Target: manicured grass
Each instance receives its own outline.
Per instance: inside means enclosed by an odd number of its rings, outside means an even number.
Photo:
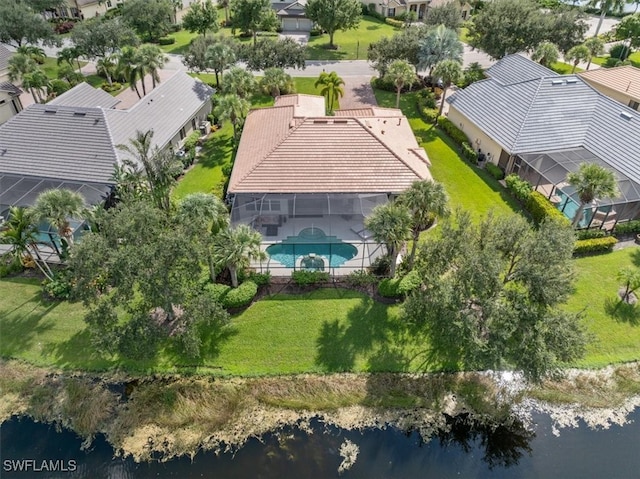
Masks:
[[[459,30],[459,37],[460,41],[464,43],[469,44],[470,40],[469,33],[469,29],[466,27],[461,27]]]
[[[587,356],[578,364],[582,367],[601,367],[613,362],[622,362],[640,359],[640,305],[633,308],[623,304],[614,312],[618,297],[617,292],[621,285],[615,276],[621,268],[634,265],[640,268],[640,249],[631,247],[608,254],[579,258],[574,261],[576,272],[575,290],[566,305],[567,310],[574,312],[584,312],[584,322],[594,339],[588,349]]]
[[[192,40],[200,34],[190,32],[184,29],[166,36],[176,39],[175,43],[168,45],[160,45],[160,47],[165,53],[176,54],[184,54],[187,50]],[[221,28],[218,32],[214,33],[208,32],[207,36],[217,35],[232,36],[238,41],[243,43],[252,42],[252,37],[240,37],[238,34],[234,35],[231,32],[231,28]],[[277,34],[268,32],[263,35],[270,37],[277,38]]]
[[[377,41],[386,36],[391,36],[400,30],[384,22],[369,16],[364,16],[361,21],[359,26],[356,30],[340,31],[336,32],[334,36],[334,44],[338,46],[338,50],[331,50],[327,48],[329,43],[329,35],[327,34],[310,38],[308,46],[308,59],[313,60],[353,60],[357,59],[366,60],[369,44]]]
[[[628,59],[634,67],[640,68],[640,51],[637,51],[629,55]],[[609,57],[607,54],[606,56],[596,57],[592,58],[592,63],[602,66],[605,64]]]
[[[57,59],[50,57],[46,57],[44,63],[38,66],[42,69],[49,79],[58,79],[58,72],[60,67],[57,63]],[[80,62],[81,67],[85,66],[87,62],[81,61]],[[78,69],[77,68],[77,64],[78,63],[74,62],[74,68]]]
[[[459,154],[455,144],[439,129],[425,122],[419,115],[416,105],[416,93],[408,93],[401,96],[400,108],[407,117],[419,143],[424,147],[431,161],[430,170],[435,180],[443,183],[451,200],[451,208],[460,207],[470,212],[476,218],[480,218],[492,211],[497,214],[520,212],[521,210],[517,202],[511,198],[496,180],[484,170],[477,168],[464,161]],[[389,107],[395,107],[395,93],[375,89],[376,98],[380,106]]]
[[[585,70],[577,66],[574,73],[573,69],[573,65],[561,62],[555,62],[551,64],[550,69],[557,73],[562,75],[566,74],[577,73],[584,71]]]

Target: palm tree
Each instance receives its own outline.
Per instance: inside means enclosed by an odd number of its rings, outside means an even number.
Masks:
[[[275,98],[283,94],[295,93],[295,84],[292,78],[289,74],[285,73],[283,69],[279,68],[269,68],[263,71],[263,77],[260,81],[260,86],[263,92],[270,95]]]
[[[213,43],[207,48],[205,55],[205,60],[206,66],[214,71],[216,78],[216,85],[220,87],[220,82],[223,72],[236,62],[236,55],[234,47],[230,40],[222,36],[218,36],[213,39]]]
[[[385,76],[386,81],[392,82],[396,87],[397,92],[396,103],[396,108],[399,108],[400,102],[400,95],[403,88],[407,84],[411,85],[417,78],[413,68],[406,60],[395,60],[389,67]]]
[[[112,78],[115,72],[117,65],[117,57],[113,55],[108,55],[97,60],[96,64],[96,68],[97,74],[105,77],[109,85],[113,84]]]
[[[149,73],[152,79],[152,89],[155,89],[156,85],[160,82],[160,78],[158,72],[169,60],[167,57],[158,45],[146,44],[139,48],[139,55],[140,61],[143,71],[143,75]],[[144,78],[143,80],[143,91],[144,89]]]
[[[84,80],[84,76],[80,73],[75,70],[72,66],[67,64],[61,66],[58,71],[58,79],[62,79],[67,81],[72,87],[76,85]]]
[[[599,7],[601,11],[599,21],[594,34],[594,38],[598,36],[599,32],[606,14],[612,11],[616,12],[623,11],[625,2],[627,0],[589,0],[587,6],[595,8]]]
[[[438,116],[441,116],[443,111],[447,91],[450,86],[461,78],[462,74],[461,64],[454,60],[445,60],[438,63],[434,68],[432,73],[433,77],[441,79],[443,87],[442,97],[440,101],[440,107]]]
[[[39,103],[44,103],[45,99],[45,90],[50,87],[51,84],[49,79],[45,73],[40,69],[38,68],[26,74],[25,73],[22,79],[22,86],[30,90],[35,101]]]
[[[450,212],[448,205],[448,196],[442,184],[431,180],[414,181],[409,189],[404,192],[399,198],[400,203],[404,205],[410,210],[412,217],[412,236],[413,242],[411,252],[409,258],[409,268],[413,268],[416,250],[419,239],[420,233],[430,227],[434,222],[437,217],[441,217],[448,216]]]
[[[581,220],[585,206],[597,198],[608,199],[613,199],[619,195],[616,178],[612,171],[594,163],[582,163],[577,171],[568,173],[567,178],[567,182],[574,187],[580,201],[579,207],[573,219],[572,224],[575,227]]]
[[[232,67],[227,74],[226,74],[222,83],[222,94],[227,95],[236,95],[242,99],[246,99],[254,93],[256,88],[256,80],[252,73],[243,68],[237,67]]]
[[[85,207],[84,198],[78,193],[65,189],[53,189],[44,191],[38,195],[32,209],[33,218],[37,221],[46,221],[58,230],[58,234],[63,242],[63,249],[73,243],[73,232],[70,226],[69,219],[82,216],[85,211]]]
[[[596,37],[593,37],[586,40],[583,45],[589,49],[590,53],[586,70],[588,70],[591,64],[592,58],[600,55],[604,53],[605,47],[604,42],[600,39]]]
[[[219,265],[223,266],[229,269],[231,277],[232,286],[237,288],[238,284],[237,273],[239,269],[248,267],[251,260],[256,259],[257,260],[262,259],[267,255],[260,249],[262,238],[261,234],[247,225],[240,225],[235,228],[225,228],[214,237],[213,244],[213,255]]]
[[[233,94],[225,95],[218,98],[216,107],[214,109],[214,115],[222,121],[227,120],[232,123],[234,134],[234,141],[238,140],[242,125],[249,111],[250,104],[247,100],[243,99],[238,96]]]
[[[22,45],[17,48],[16,53],[26,55],[32,59],[39,64],[43,64],[46,58],[45,51],[41,48],[36,46],[30,45]]]
[[[557,47],[553,43],[549,42],[543,42],[537,46],[531,57],[532,60],[535,61],[548,68],[550,68],[551,64],[557,62],[560,56],[560,53]]]
[[[136,48],[130,47],[125,47],[120,52],[118,60],[118,68],[124,77],[130,84],[130,88],[135,91],[138,97],[142,98],[138,89],[137,84],[138,79],[142,80],[143,94],[146,95],[146,90],[144,80],[145,73],[140,56]]]
[[[217,3],[218,6],[224,8],[225,14],[225,26],[229,26],[229,8],[230,0],[218,0]]]
[[[432,72],[435,65],[444,60],[452,60],[462,64],[463,45],[460,41],[456,32],[450,29],[447,29],[443,24],[436,28],[428,31],[424,39],[419,43],[418,62],[418,68],[422,70],[429,70],[432,77],[434,76]]]
[[[29,74],[38,69],[36,62],[27,55],[18,53],[11,56],[8,62],[8,74],[10,82],[20,82],[24,88],[27,88],[31,93],[36,103],[38,102],[35,92],[33,90],[23,83],[25,75]]]
[[[622,269],[617,273],[616,278],[624,284],[625,289],[621,297],[620,302],[616,305],[615,309],[616,311],[622,302],[629,303],[632,294],[634,294],[636,290],[640,289],[640,270],[627,267]]]
[[[344,96],[344,83],[343,79],[339,77],[334,70],[330,73],[322,72],[314,85],[316,89],[320,86],[322,87],[320,92],[327,100],[327,110],[329,114],[332,114],[335,104],[338,100],[338,98]]]
[[[14,259],[24,265],[25,258],[30,256],[29,247],[36,242],[36,230],[31,213],[27,208],[22,207],[12,206],[9,211],[9,217],[0,232],[0,244],[11,245]]]
[[[70,66],[75,68],[74,63],[75,61],[77,65],[78,73],[81,69],[81,67],[79,59],[82,54],[81,48],[73,46],[75,47],[66,47],[62,49],[58,52],[57,59],[57,65],[60,65],[64,62],[68,63]]]
[[[182,199],[178,205],[177,216],[178,221],[184,225],[195,240],[202,244],[204,250],[207,257],[207,262],[209,269],[211,282],[215,282],[216,276],[216,267],[211,248],[213,239],[217,234],[229,227],[229,216],[227,208],[221,200],[215,195],[203,193],[193,193]]]
[[[573,64],[572,73],[574,73],[579,63],[582,62],[590,61],[591,57],[591,53],[588,47],[583,44],[572,47],[565,56],[565,59]]]
[[[395,276],[397,257],[405,242],[411,237],[412,229],[412,224],[411,213],[407,207],[397,202],[391,202],[384,205],[377,206],[372,212],[370,216],[365,219],[365,227],[372,232],[374,238],[378,243],[386,245],[390,261],[390,277]]]

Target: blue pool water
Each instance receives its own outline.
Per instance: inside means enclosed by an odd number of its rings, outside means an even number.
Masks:
[[[320,228],[305,228],[296,236],[290,236],[281,242],[267,247],[266,252],[273,259],[290,268],[294,268],[300,258],[311,254],[329,259],[329,267],[338,267],[357,255],[357,248],[349,243],[345,243],[335,236],[327,236]]]
[[[561,199],[560,203],[557,206],[559,210],[563,211],[564,215],[571,221],[572,221],[576,214],[579,208],[579,204],[573,200],[570,196],[566,194],[561,190],[557,188],[556,193]],[[590,209],[587,209],[584,213],[579,223],[579,226],[584,227],[589,223],[592,214]]]

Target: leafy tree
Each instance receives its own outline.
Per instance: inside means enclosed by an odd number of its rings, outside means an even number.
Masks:
[[[11,254],[15,260],[24,265],[25,259],[30,256],[31,245],[37,241],[36,230],[31,212],[29,209],[23,207],[11,206],[9,210],[9,216],[6,222],[0,230],[0,244],[10,245],[12,247]]]
[[[443,4],[428,8],[424,19],[424,23],[429,26],[436,27],[443,24],[446,28],[457,31],[462,22],[461,10],[459,4],[456,2],[448,2]]]
[[[54,32],[50,23],[46,21],[42,15],[32,9],[28,3],[18,0],[3,0],[0,4],[0,43],[5,43],[17,47],[19,47],[27,43],[34,44],[41,42],[47,45],[55,45],[57,42]]]
[[[45,221],[57,229],[63,246],[63,251],[69,246],[73,244],[73,232],[70,226],[69,219],[81,217],[85,211],[85,207],[84,198],[78,193],[65,189],[53,189],[44,191],[38,195],[32,208],[31,213],[35,221]]]
[[[172,341],[190,357],[200,357],[203,328],[220,327],[228,322],[228,315],[198,283],[201,267],[197,246],[181,224],[161,210],[146,202],[119,205],[108,212],[99,233],[89,233],[74,248],[70,263],[76,293],[89,310],[85,317],[94,345],[98,350],[136,359],[153,357],[161,342]]]
[[[278,20],[269,0],[231,0],[230,7],[233,27],[251,34],[253,38],[253,44],[255,47],[257,40],[257,32],[261,30],[268,31],[275,30],[278,24]]]
[[[410,85],[416,80],[416,75],[412,66],[405,60],[396,60],[390,65],[385,77],[386,80],[394,84],[397,91],[396,104],[396,108],[399,108],[400,102],[400,94],[405,85]]]
[[[562,8],[547,12],[542,12],[542,18],[543,22],[542,27],[543,38],[541,40],[550,42],[557,46],[560,51],[565,54],[573,47],[582,43],[589,26],[585,19],[587,18],[586,14],[579,9],[568,8],[563,6]]]
[[[469,86],[471,84],[486,78],[484,71],[481,65],[477,62],[472,62],[464,69],[463,74],[463,87]]]
[[[627,267],[620,270],[617,274],[617,279],[623,283],[625,288],[623,293],[621,296],[620,301],[616,306],[616,310],[622,302],[630,303],[631,295],[640,289],[640,269]]]
[[[586,62],[591,60],[591,53],[588,47],[583,44],[582,45],[578,45],[570,49],[565,56],[566,60],[572,63],[573,67],[571,73],[575,73],[576,68],[580,62]]]
[[[37,64],[43,64],[46,58],[45,53],[43,49],[37,46],[29,45],[22,45],[16,49],[16,53],[26,55],[33,59]]]
[[[594,36],[597,37],[598,35],[604,19],[607,14],[611,12],[621,12],[624,8],[625,0],[588,0],[587,6],[594,8],[599,8],[601,12]]]
[[[225,17],[225,26],[229,26],[229,14],[230,0],[218,0],[217,3],[218,7],[224,9]]]
[[[192,71],[199,73],[208,69],[209,67],[206,59],[206,55],[208,47],[218,42],[223,41],[223,37],[197,37],[192,41],[183,57],[183,63]],[[228,41],[232,41],[230,38]]]
[[[572,226],[576,226],[582,218],[584,207],[596,199],[612,199],[616,197],[620,194],[617,185],[616,177],[612,171],[595,163],[582,163],[577,171],[567,173],[567,182],[574,187],[580,201],[580,204],[572,222]]]
[[[442,114],[448,88],[453,84],[458,82],[462,76],[462,69],[459,62],[452,60],[444,60],[435,65],[432,74],[434,78],[441,79],[443,87],[442,97],[440,103],[439,116],[443,115]]]
[[[535,61],[548,68],[550,67],[552,63],[556,63],[559,59],[560,53],[555,45],[549,42],[543,42],[537,46],[534,52],[531,57],[532,60]]]
[[[146,88],[144,80],[145,72],[141,57],[137,48],[129,47],[124,47],[118,56],[118,64],[117,69],[120,74],[130,85],[130,89],[135,91],[139,99],[142,98],[137,85],[138,80],[141,80],[143,91],[143,95],[146,95]]]
[[[252,95],[256,89],[256,81],[254,75],[241,67],[232,67],[226,75],[225,75],[221,91],[223,95],[236,95],[242,99],[246,99]]]
[[[68,65],[62,65],[58,70],[57,77],[66,81],[72,86],[74,86],[84,81],[84,76],[80,73],[76,71],[73,67],[67,64]]]
[[[391,202],[386,204],[375,207],[370,216],[365,219],[365,227],[372,232],[375,241],[386,246],[390,260],[390,277],[395,276],[397,257],[406,241],[411,237],[412,229],[412,222],[411,213],[406,206],[398,202]]]
[[[370,44],[368,50],[368,60],[378,72],[381,78],[386,74],[389,64],[398,59],[406,61],[413,65],[417,75],[419,60],[420,43],[427,31],[426,26],[417,26],[413,25],[390,37],[384,37],[378,41]]]
[[[496,369],[513,368],[521,370],[530,378],[537,379],[556,369],[560,364],[574,361],[584,355],[586,336],[578,316],[558,306],[566,300],[571,284],[571,259],[575,238],[570,227],[558,222],[546,221],[536,231],[520,216],[489,216],[475,226],[468,213],[458,213],[455,218],[440,225],[440,234],[432,237],[421,247],[416,265],[422,284],[404,303],[404,317],[426,331],[430,345],[429,358],[432,363],[467,369]]]
[[[420,49],[418,55],[419,62],[418,67],[423,70],[429,69],[431,77],[433,76],[432,71],[436,64],[445,60],[451,60],[462,64],[463,45],[459,40],[456,32],[441,25],[439,27],[429,30],[424,38],[420,43]]]
[[[585,40],[584,45],[589,49],[590,53],[586,70],[589,70],[593,56],[598,56],[604,53],[605,46],[603,41],[597,37],[593,37]]]
[[[122,47],[129,46],[138,46],[139,40],[134,31],[122,21],[121,17],[117,17],[110,19],[103,17],[97,17],[97,18],[86,20],[78,24],[71,32],[71,40],[74,44],[84,55],[90,59],[104,58],[108,56],[119,52]]]
[[[252,46],[248,45],[241,47],[240,52],[240,57],[246,64],[246,68],[253,71],[264,70],[268,68],[294,68],[305,69],[306,48],[290,38],[285,38],[275,41],[268,39],[262,39]]]
[[[305,15],[329,34],[329,48],[335,49],[334,40],[335,32],[340,30],[344,31],[357,28],[361,19],[362,5],[359,0],[308,0],[305,9]]]
[[[143,70],[143,76],[148,73],[151,77],[153,90],[160,81],[158,70],[162,68],[169,60],[162,50],[158,45],[147,44],[140,47],[138,51],[141,66]],[[144,77],[143,80],[143,90],[144,88]]]
[[[344,80],[338,76],[336,72],[327,73],[323,71],[314,85],[316,88],[321,87],[320,93],[327,99],[327,110],[330,115],[333,112],[335,104],[340,97],[344,96]]]
[[[624,41],[628,49],[640,47],[640,14],[636,13],[637,14],[625,16],[615,28],[615,39]],[[624,52],[622,56],[624,58]]]
[[[275,98],[283,94],[288,94],[295,93],[295,84],[291,76],[285,72],[280,68],[269,68],[265,70],[259,84],[263,92],[270,95]]]
[[[224,229],[217,234],[214,238],[213,245],[213,254],[218,264],[229,269],[233,288],[238,286],[238,281],[237,274],[239,269],[247,268],[252,260],[257,260],[262,259],[267,255],[260,249],[262,238],[261,234],[247,225],[238,225],[237,227]]]
[[[157,147],[153,148],[153,130],[142,132],[137,130],[134,138],[129,139],[129,145],[117,145],[117,148],[129,154],[138,165],[142,165],[153,201],[156,208],[169,212],[171,207],[170,193],[176,177],[182,170],[182,165],[169,150],[159,151]]]
[[[193,33],[202,34],[205,38],[207,31],[217,32],[219,28],[217,16],[217,9],[211,1],[212,0],[207,0],[203,3],[197,2],[191,4],[187,12],[182,19],[182,23],[184,28]]]
[[[153,42],[170,32],[171,26],[171,16],[173,8],[169,0],[127,0],[124,4],[122,11],[122,16],[129,24],[140,36]]]
[[[205,55],[205,63],[206,67],[214,71],[216,79],[216,85],[220,87],[220,80],[224,71],[232,66],[236,63],[236,50],[233,44],[233,40],[228,37],[219,36],[214,39],[211,44],[207,47]]]
[[[79,58],[84,54],[78,47],[74,46],[75,47],[67,47],[63,48],[58,52],[57,59],[57,64],[58,66],[65,62],[70,66],[75,68],[74,61],[77,65],[77,69],[80,73],[81,67]]]
[[[397,199],[410,210],[412,217],[412,238],[413,242],[412,247],[408,261],[410,269],[413,269],[415,255],[419,239],[420,233],[426,230],[433,225],[437,217],[444,217],[449,216],[448,197],[442,184],[431,180],[424,180],[420,181],[415,181],[408,190],[407,190]]]
[[[246,100],[232,94],[233,95],[224,95],[218,98],[217,99],[217,104],[214,109],[214,115],[222,121],[228,120],[232,123],[234,134],[234,140],[238,142],[244,121],[249,111],[250,103]]]

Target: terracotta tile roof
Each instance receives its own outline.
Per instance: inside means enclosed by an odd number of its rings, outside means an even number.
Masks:
[[[428,156],[417,142],[406,118],[397,110],[390,111],[378,108],[364,109],[363,115],[329,117],[323,116],[300,116],[296,113],[306,109],[303,105],[306,101],[316,103],[318,97],[304,98],[300,94],[296,103],[285,97],[273,107],[251,111],[246,120],[229,185],[229,193],[254,192],[306,193],[311,192],[402,192],[414,181],[430,177]],[[382,112],[385,116],[373,116]]]
[[[397,109],[391,108],[376,107],[372,107],[355,109],[337,110],[334,113],[335,116],[358,117],[379,116],[398,117],[402,117],[403,115],[401,111]]]
[[[291,105],[295,107],[295,117],[316,116],[323,116],[325,113],[325,103],[323,97],[315,95],[297,94],[285,95],[277,97],[274,103],[275,107]]]
[[[582,72],[577,75],[581,76],[587,83],[598,84],[616,91],[623,93],[640,102],[640,68],[629,65],[605,69],[607,68],[603,68]]]

